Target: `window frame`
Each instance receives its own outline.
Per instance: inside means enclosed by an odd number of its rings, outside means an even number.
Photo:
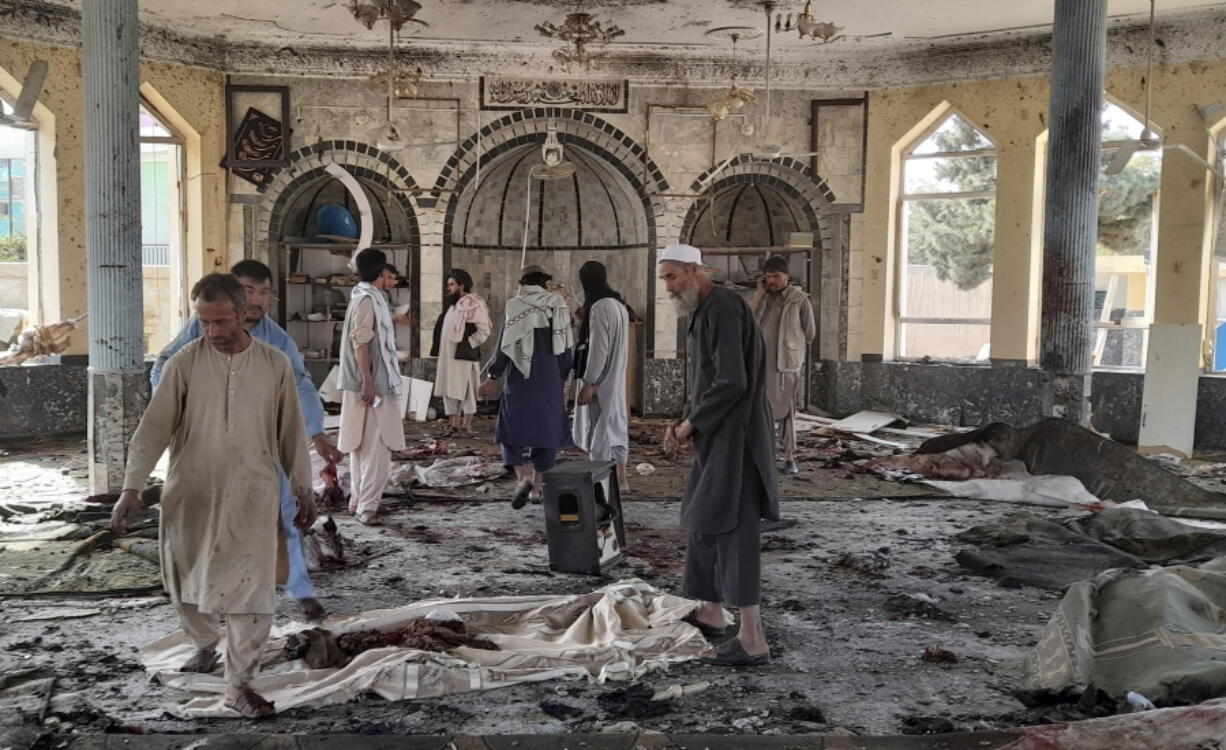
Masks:
[[[175,244],[168,249],[166,264],[147,264],[145,246],[142,237],[142,268],[169,268],[172,288],[179,287],[179,293],[171,297],[177,300],[168,311],[170,315],[171,335],[187,320],[186,291],[187,240],[188,206],[185,185],[186,181],[187,141],[145,96],[141,95],[139,99],[139,111],[152,117],[170,136],[138,135],[138,148],[147,145],[164,145],[173,148],[175,186],[173,191],[177,205],[172,209],[168,205],[167,210],[175,210]],[[146,357],[153,356],[157,352],[146,352]],[[169,251],[177,246],[177,255]]]
[[[1153,200],[1149,265],[1146,275],[1146,298],[1144,316],[1128,318],[1128,324],[1101,319],[1110,309],[1106,297],[1098,318],[1091,321],[1094,338],[1091,349],[1091,369],[1113,372],[1142,372],[1146,370],[1148,346],[1148,332],[1153,323],[1156,296],[1159,213],[1161,197],[1161,175],[1163,154],[1159,149],[1159,187],[1153,191]],[[1101,364],[1102,351],[1106,345],[1108,332],[1138,330],[1143,331],[1140,365]],[[1100,160],[1105,156],[1112,155],[1122,146],[1135,140],[1130,138],[1101,140],[1099,148]],[[1103,108],[1113,106],[1139,124],[1144,125],[1139,117],[1108,95],[1104,95]],[[1097,291],[1098,259],[1102,256],[1097,253],[1098,233],[1096,229],[1095,236],[1095,295]],[[1151,121],[1149,128],[1154,137],[1161,138],[1161,134]]]
[[[970,364],[982,362],[975,357],[934,357],[925,354],[905,352],[905,325],[964,325],[987,326],[990,340],[992,318],[921,317],[906,315],[908,259],[908,204],[933,200],[966,200],[983,199],[995,201],[998,190],[984,191],[959,191],[928,193],[909,193],[906,188],[908,163],[927,159],[978,158],[990,157],[999,161],[999,148],[985,131],[958,111],[952,108],[915,138],[909,146],[900,152],[895,213],[897,264],[894,287],[895,325],[895,358],[899,361],[917,361],[927,359],[940,362]],[[913,152],[955,117],[976,130],[993,147],[955,151],[937,151],[919,154]],[[993,215],[993,238],[995,238],[996,223]],[[997,174],[994,184],[1000,179]]]

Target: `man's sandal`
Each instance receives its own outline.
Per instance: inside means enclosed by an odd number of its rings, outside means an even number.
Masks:
[[[275,707],[273,703],[268,701],[248,687],[243,687],[236,698],[232,701],[228,699],[224,702],[225,707],[234,710],[244,718],[256,720],[271,717],[275,712]]]
[[[697,628],[706,639],[721,638],[727,634],[727,627],[718,627],[709,625],[698,620],[695,611],[682,618],[682,622]]]
[[[301,612],[307,621],[315,621],[323,619],[326,615],[326,611],[322,604],[315,598],[311,597],[296,600]]]
[[[527,504],[533,489],[531,483],[523,483],[517,486],[516,492],[511,501],[511,507],[516,510],[522,509]]]
[[[701,659],[702,663],[709,665],[736,668],[740,668],[764,665],[770,661],[769,652],[761,654],[750,654],[744,650],[738,638],[731,638],[715,647],[715,656]]]
[[[206,674],[211,673],[220,661],[221,657],[217,651],[213,650],[205,650],[201,649],[196,652],[191,659],[182,666],[179,671],[186,673],[195,673]]]
[[[356,515],[355,519],[360,523],[367,526],[376,526],[381,525],[376,512],[364,512]]]

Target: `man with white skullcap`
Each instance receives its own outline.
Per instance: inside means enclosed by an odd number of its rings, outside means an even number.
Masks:
[[[715,286],[703,271],[701,252],[690,245],[670,245],[660,256],[659,274],[679,314],[688,318],[687,375],[690,396],[680,419],[666,430],[665,449],[671,453],[692,440],[696,457],[681,509],[681,524],[688,533],[684,587],[686,595],[702,600],[704,604],[686,619],[712,639],[726,633],[724,606],[739,608],[741,624],[737,636],[719,642],[710,664],[734,667],[760,665],[770,660],[760,614],[760,520],[779,518],[773,450],[773,429],[766,393],[765,346],[748,304],[736,292]]]

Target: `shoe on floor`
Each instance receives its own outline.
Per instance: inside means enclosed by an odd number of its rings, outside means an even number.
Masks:
[[[788,461],[783,464],[782,469],[783,472],[791,475],[799,474],[800,470],[796,462],[794,461]]]
[[[764,665],[770,661],[769,653],[751,655],[744,650],[738,638],[731,638],[721,643],[715,647],[715,656],[701,659],[702,663],[714,666],[720,666],[734,668],[740,668]]]
[[[531,483],[524,483],[518,486],[515,494],[512,499],[511,504],[512,508],[516,510],[522,509],[527,503],[530,497],[532,491],[532,487]]]
[[[323,619],[326,614],[326,610],[318,600],[312,597],[295,600],[303,615],[307,621],[315,621]]]
[[[378,519],[377,513],[370,512],[356,514],[355,519],[360,523],[367,526],[378,526],[382,524]]]
[[[705,638],[709,639],[722,637],[727,634],[728,628],[711,626],[698,620],[696,615],[697,609],[689,614],[682,618],[682,622],[690,625],[698,629]]]
[[[795,518],[781,518],[779,519],[762,519],[760,522],[760,532],[768,532],[779,531],[797,526],[798,522]]]

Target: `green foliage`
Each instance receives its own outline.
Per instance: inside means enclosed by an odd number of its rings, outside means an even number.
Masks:
[[[1126,168],[1117,175],[1111,176],[1099,171],[1098,254],[1141,255],[1150,247],[1154,209],[1153,200],[1160,181],[1161,162],[1155,153],[1140,152],[1134,155]],[[1100,159],[1104,171],[1114,152],[1104,152]]]
[[[27,258],[27,238],[23,235],[15,235],[13,236],[0,236],[0,262],[24,262]]]
[[[932,265],[940,279],[950,281],[963,290],[972,290],[991,278],[994,253],[995,204],[992,198],[952,198],[911,202],[908,220],[908,246],[909,262]],[[991,191],[995,189],[996,173],[994,157],[952,157],[938,160],[933,171],[941,184],[953,185],[958,192]],[[956,117],[932,137],[941,151],[955,151],[982,148],[983,138],[973,127]]]
[[[951,199],[910,201],[907,234],[909,262],[932,265],[940,279],[953,282],[959,289],[970,290],[991,279],[994,249],[995,205],[992,199]],[[1142,152],[1135,155],[1127,167],[1118,175],[1108,176],[1104,171],[1114,152],[1103,152],[1101,159],[1103,170],[1099,176],[1100,204],[1098,226],[1098,254],[1140,255],[1150,246],[1155,192],[1159,187],[1161,163],[1156,153]],[[956,157],[937,160],[934,171],[938,184],[918,187],[921,192],[957,191],[962,192],[991,191],[995,189],[996,177],[995,159],[991,157]],[[941,151],[973,150],[982,147],[983,138],[973,127],[959,118],[954,118],[932,137]]]

